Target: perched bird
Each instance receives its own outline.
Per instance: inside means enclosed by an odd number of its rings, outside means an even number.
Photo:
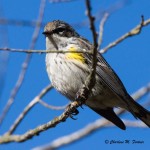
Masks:
[[[123,84],[117,75],[114,71],[99,52],[97,54],[97,63],[95,76],[96,82],[90,94],[89,93],[89,98],[85,102],[85,104],[98,114],[104,117],[113,123],[120,128],[124,130],[127,129],[122,121],[115,113],[113,109],[116,107],[120,107],[125,109],[131,113],[135,118],[138,118],[143,121],[146,125],[150,127],[150,112],[137,103],[133,99],[127,92]],[[72,101],[74,101],[77,93],[80,88],[81,88],[90,72],[92,61],[92,55],[88,53],[46,53],[46,64],[47,72],[52,84],[55,88],[57,90]],[[45,26],[43,34],[45,35],[46,39],[46,50],[69,51],[85,51],[85,52],[93,50],[93,45],[87,40],[78,34],[69,24],[59,20],[55,20],[50,22]]]

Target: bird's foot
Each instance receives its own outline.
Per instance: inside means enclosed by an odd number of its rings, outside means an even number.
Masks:
[[[76,101],[73,102],[67,106],[65,111],[66,115],[67,115],[74,120],[75,120],[77,119],[73,117],[76,116],[79,112],[77,109],[78,105],[79,106],[81,105]]]
[[[83,104],[85,104],[87,98],[86,89],[87,91],[86,87],[84,87],[78,91],[76,95],[75,101],[79,102],[78,103],[78,107],[79,105],[83,110]]]

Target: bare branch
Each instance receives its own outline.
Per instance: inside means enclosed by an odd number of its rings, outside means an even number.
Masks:
[[[12,125],[9,130],[6,134],[10,135],[11,134],[14,132],[17,127],[21,122],[26,115],[32,108],[33,106],[39,102],[40,102],[40,99],[49,91],[54,87],[51,85],[49,85],[43,89],[31,102],[27,105],[23,111],[18,117]]]
[[[54,150],[62,146],[69,144],[78,140],[90,134],[94,131],[96,130],[94,129],[100,128],[108,124],[110,122],[104,119],[99,119],[94,122],[75,132],[70,134],[66,136],[61,137],[57,139],[50,143],[50,145],[48,145],[41,147],[34,148],[33,150]]]
[[[53,110],[64,110],[67,106],[68,105],[60,106],[55,106],[47,104],[47,103],[40,99],[41,100],[38,100],[39,103],[45,107],[50,109]]]
[[[115,125],[108,121],[104,119],[98,119],[98,120],[77,131],[68,135],[61,137],[55,140],[49,145],[47,145],[39,147],[33,148],[33,150],[54,150],[61,147],[65,145],[71,144],[72,142],[73,140],[73,142],[78,140],[88,135],[93,133],[93,131],[94,133],[96,128],[96,130],[98,129],[102,129],[103,127],[107,128],[105,127],[114,127]],[[147,127],[143,122],[137,121],[123,120],[123,121],[128,127],[132,127],[147,128]]]
[[[133,121],[129,120],[123,119],[122,120],[127,127],[131,127],[142,128],[148,128],[147,125],[140,121],[135,121],[131,120]],[[107,127],[115,127],[115,125],[111,123],[107,125],[105,126]]]
[[[53,150],[57,148],[59,148],[65,145],[70,144],[76,141],[81,139],[82,138],[86,137],[94,132],[98,130],[103,129],[103,127],[108,126],[106,125],[111,125],[112,127],[112,123],[109,121],[103,118],[99,118],[101,119],[97,119],[95,122],[91,123],[88,125],[77,131],[75,131],[75,132],[65,136],[59,138],[53,141],[48,145],[42,147],[38,147],[33,150]],[[150,84],[149,84],[146,86],[141,88],[136,92],[133,94],[132,93],[132,97],[136,100],[138,100],[145,95],[150,92]],[[127,111],[123,109],[120,109],[120,110],[116,112],[119,116],[120,115],[125,112]],[[142,125],[141,123],[140,127]],[[131,127],[131,122],[130,125]],[[133,127],[133,124],[132,125]]]
[[[30,27],[34,26],[33,27],[37,26],[38,22],[39,21],[34,21],[20,20],[8,19],[4,18],[0,18],[0,24],[3,25],[9,25],[22,26],[32,26]],[[42,24],[41,27],[44,27],[45,24]]]
[[[92,53],[93,59],[92,57],[92,62],[90,70],[91,70],[90,73],[86,79],[85,82],[79,90],[76,95],[76,100],[79,104],[79,106],[83,104],[88,98],[89,94],[94,86],[95,84],[95,76],[97,61],[97,48],[98,50],[97,35],[96,30],[94,24],[94,20],[96,19],[92,16],[91,11],[91,9],[90,0],[85,0],[86,4],[87,10],[86,12],[90,22],[90,28],[92,33],[94,45],[93,46]]]
[[[0,143],[17,142],[21,142],[29,139],[33,137],[34,136],[39,135],[41,132],[54,127],[61,122],[64,122],[68,117],[68,116],[65,111],[63,114],[58,117],[55,118],[47,123],[37,127],[37,128],[31,130],[27,132],[22,135],[12,135],[6,134],[0,137]],[[52,144],[56,142],[54,140],[50,146],[54,147],[53,148],[57,148],[66,144],[68,144],[80,139],[101,128],[110,123],[110,122],[102,118],[103,119],[99,119],[93,123],[91,123],[91,124],[76,132],[66,136],[70,138],[66,138],[69,139],[68,143],[64,142],[61,137],[61,140],[59,140],[59,146],[58,146],[54,144],[54,145]],[[148,85],[140,89],[131,96],[135,99],[137,94],[138,96],[136,100],[137,100],[144,96],[145,95],[150,92],[150,84],[148,84]],[[116,113],[119,115],[125,112],[125,110],[121,109]],[[140,93],[142,94],[140,96],[139,92]],[[140,92],[142,91],[144,91],[145,92]],[[64,139],[66,139],[65,136]],[[78,136],[73,136],[76,135]],[[55,145],[55,147],[53,146]],[[78,137],[80,138],[77,138]]]
[[[120,37],[120,38],[115,41],[111,43],[106,47],[100,50],[101,53],[104,53],[108,51],[108,49],[109,49],[115,46],[119,43],[126,39],[127,38],[131,36],[133,36],[140,33],[142,28],[145,26],[149,25],[150,23],[150,19],[149,19],[145,21],[141,24],[137,26],[130,31],[124,35]],[[59,51],[59,52],[54,50],[54,51],[37,50],[28,50],[20,49],[4,48],[0,48],[0,50],[8,51],[13,52],[17,52],[32,53],[57,53],[55,52],[62,53],[69,53],[69,51],[63,52],[65,51]],[[81,52],[85,53],[87,53],[83,51],[75,52],[77,51],[72,51],[72,53],[83,53]]]
[[[130,127],[143,128],[148,128],[147,125],[140,121],[135,121],[127,120],[123,119],[123,121],[126,125],[126,126]]]
[[[105,53],[106,52],[111,48],[115,46],[126,39],[126,38],[139,34],[141,32],[142,28],[150,24],[150,19],[149,19],[145,21],[143,21],[138,25],[130,31],[119,38],[115,41],[111,43],[107,46],[99,51],[102,53]],[[29,50],[31,49],[27,50],[21,49],[5,48],[0,48],[0,50],[13,52],[17,52],[32,53],[69,53],[70,51],[59,51],[59,52],[55,50],[54,51],[36,50]],[[75,51],[71,51],[73,53],[90,53],[91,55],[91,52],[77,51],[79,52]]]
[[[119,38],[113,42],[109,44],[107,44],[109,45],[99,51],[102,53],[105,53],[111,48],[117,45],[121,42],[128,38],[139,34],[144,26],[146,26],[150,24],[150,19],[149,19],[145,21],[144,20],[143,15],[142,18],[141,23],[131,30]]]
[[[28,67],[30,60],[31,55],[29,54],[27,54],[26,58],[22,65],[22,68],[17,81],[16,84],[12,90],[11,95],[10,93],[10,97],[5,107],[4,108],[3,112],[2,110],[2,115],[0,117],[0,123],[1,125],[6,115],[14,101],[15,98],[19,90],[20,89],[25,77],[26,71]],[[44,12],[46,0],[41,0],[40,8],[39,13],[38,19],[38,23],[34,31],[30,47],[30,49],[33,49],[37,40],[38,35],[40,30],[42,20]]]
[[[23,49],[19,49],[7,48],[0,48],[0,50],[12,52],[16,52],[29,53],[37,53],[41,54],[46,53],[87,53],[92,54],[92,52],[88,51],[90,52],[83,51],[85,50],[77,51],[67,51],[61,50],[63,51],[58,50],[60,51],[56,50],[32,50],[26,49],[28,50]]]
[[[100,23],[99,29],[99,33],[98,44],[98,48],[100,49],[102,41],[103,35],[104,25],[109,16],[109,13],[107,12],[105,13],[104,14],[104,15]]]
[[[88,0],[86,0],[87,7],[87,11],[90,21],[91,29],[93,36],[94,43],[93,54],[92,68],[90,69],[92,70],[90,75],[89,76],[90,79],[93,75],[94,77],[90,80],[86,79],[86,81],[83,91],[82,89],[80,90],[84,93],[79,93],[78,97],[77,97],[76,101],[72,102],[70,106],[69,105],[69,109],[65,110],[65,112],[63,114],[51,121],[46,124],[39,126],[36,128],[25,133],[25,134],[18,136],[11,135],[15,138],[10,138],[9,134],[5,134],[4,136],[5,137],[0,139],[0,143],[7,142],[16,141],[21,142],[25,140],[29,139],[43,131],[53,127],[57,125],[58,123],[63,122],[68,118],[73,111],[75,109],[81,105],[81,99],[85,99],[86,100],[88,98],[89,90],[91,90],[94,85],[93,82],[92,82],[95,77],[96,64],[97,48],[98,44],[97,43],[97,37],[95,28],[94,23],[94,19],[91,15],[90,1]],[[85,97],[82,96],[85,95],[85,87],[87,92]],[[9,131],[9,133],[13,133],[12,132],[13,131],[11,128],[11,132]],[[8,141],[5,139],[9,139]],[[86,84],[87,83],[89,84]],[[2,141],[3,140],[5,141]]]
[[[26,61],[23,63],[21,72],[20,73],[18,79],[14,88],[12,89],[9,100],[8,101],[4,108],[0,117],[0,123],[1,125],[6,115],[14,101],[15,97],[19,90],[24,79],[27,66],[27,62],[29,61],[29,57],[26,57]]]
[[[148,94],[146,93],[150,92],[150,83],[148,83],[147,86],[145,86],[141,88],[136,92],[133,94],[132,95],[133,99],[137,100],[138,99],[139,99],[144,96],[146,95],[144,94]]]
[[[139,89],[138,91],[131,95],[132,97],[135,101],[138,100],[144,96],[148,93],[150,92],[150,83],[147,84],[147,85]],[[116,113],[120,115],[124,113],[125,112],[127,111],[123,109],[119,109]]]
[[[150,106],[150,99],[148,99],[146,103],[145,103],[142,105],[146,108],[149,108]]]
[[[51,107],[39,99],[37,100],[36,97],[31,102],[24,110],[17,119],[13,125],[8,132],[4,135],[0,137],[0,143],[6,143],[15,141],[17,142],[21,142],[29,139],[37,135],[43,131],[44,131],[55,126],[61,122],[64,122],[70,115],[72,113],[67,110],[61,115],[45,124],[41,125],[36,128],[29,131],[21,135],[11,135],[29,110],[37,103],[37,101],[48,107]],[[88,93],[92,88],[92,86],[94,86],[92,82],[93,80],[92,75],[93,77],[95,76],[96,60],[97,60],[96,57],[98,44],[97,43],[97,38],[96,31],[94,25],[94,19],[91,14],[90,1],[88,0],[86,0],[87,6],[87,13],[90,21],[92,34],[93,34],[94,45],[93,52],[90,52],[90,54],[93,54],[92,69],[91,73],[88,78],[87,78],[84,86],[78,94],[78,95],[75,102],[71,103],[72,107],[73,108],[77,108],[81,104],[77,103],[80,99],[80,96],[82,96],[82,94],[85,95],[85,89],[83,88],[87,88]],[[70,134],[72,135],[65,138],[69,140],[71,139],[68,144],[75,141],[80,139],[85,136],[93,132],[99,128],[101,128],[110,123],[110,122],[104,119],[100,119],[98,123],[95,122],[95,126],[89,125],[88,132],[87,132],[83,129],[82,128],[82,132]],[[22,50],[20,51],[17,49],[1,48],[4,50],[6,50],[16,52],[34,53],[44,53],[48,51],[43,50],[40,52],[39,51],[41,50]],[[135,35],[139,33],[144,25],[144,23],[147,21],[142,20],[141,25],[140,23],[140,28],[133,30],[130,31],[130,35],[123,39],[122,40],[126,39],[127,37]],[[143,88],[142,92],[140,94],[136,94],[138,95],[137,99],[138,98],[148,92],[149,92],[150,87],[146,88]],[[102,41],[103,29],[104,24],[105,20],[101,26],[102,28],[101,32],[99,45],[100,45]],[[37,30],[34,35],[33,37],[34,37],[32,41],[34,41],[31,45],[33,46],[35,41],[38,36],[37,32],[39,32],[39,30]],[[60,142],[58,147],[59,147],[66,144],[66,143],[65,139],[61,144]],[[120,111],[118,111],[118,114],[120,114],[124,112],[124,110]],[[88,94],[85,96],[84,97],[84,99],[87,99],[88,95]],[[50,51],[50,53],[56,53],[56,51]],[[106,51],[110,48],[114,46],[110,46]],[[115,45],[121,42],[120,40],[119,42],[115,44]],[[86,53],[81,51],[81,52],[78,53]],[[52,148],[57,148],[53,146]],[[58,144],[58,141],[55,143]],[[62,53],[64,53],[63,50]],[[77,53],[79,52],[74,52]],[[79,136],[80,134],[80,138]]]
[[[34,129],[32,129],[21,135],[15,135],[5,134],[2,136],[0,136],[0,144],[2,143],[17,142],[22,142],[32,138],[33,136],[37,136],[38,135],[42,132],[50,128],[52,128],[59,124],[60,122],[64,122],[70,115],[71,114],[67,111],[66,110],[63,114],[57,117],[45,124],[39,126]],[[76,103],[72,103],[72,105],[77,105],[76,104]],[[77,106],[73,106],[75,107]]]

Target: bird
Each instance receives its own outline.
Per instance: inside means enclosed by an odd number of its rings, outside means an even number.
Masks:
[[[43,34],[45,35],[46,43],[46,50],[52,51],[56,51],[56,53],[46,53],[46,58],[45,60],[46,64],[46,68],[48,76],[54,88],[63,95],[73,102],[79,89],[82,87],[91,70],[92,60],[92,54],[85,52],[91,52],[94,46],[85,38],[78,34],[72,26],[65,22],[61,20],[53,20],[55,21],[48,22],[44,28]],[[122,108],[128,111],[137,119],[139,119],[145,123],[150,128],[150,112],[136,102],[134,100],[128,93],[122,82],[118,76],[99,51],[97,51],[97,61],[95,75],[95,84],[91,90],[88,98],[85,102],[85,105],[101,116],[108,120],[121,129],[125,131],[126,127],[122,120],[115,114],[114,108]],[[65,51],[69,51],[71,53],[64,53]],[[70,51],[77,51],[75,54]],[[82,51],[86,53],[79,53],[77,52]],[[58,52],[61,51],[61,53]]]

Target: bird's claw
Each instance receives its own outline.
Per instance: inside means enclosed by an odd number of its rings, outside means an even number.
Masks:
[[[81,108],[83,109],[83,104],[85,104],[85,100],[86,98],[82,92],[82,94],[79,92],[78,91],[76,98],[76,100]]]
[[[70,104],[69,104],[66,109],[66,114],[70,116],[69,117],[73,119],[74,120],[75,120],[77,119],[73,117],[76,116],[79,112],[74,105]]]

